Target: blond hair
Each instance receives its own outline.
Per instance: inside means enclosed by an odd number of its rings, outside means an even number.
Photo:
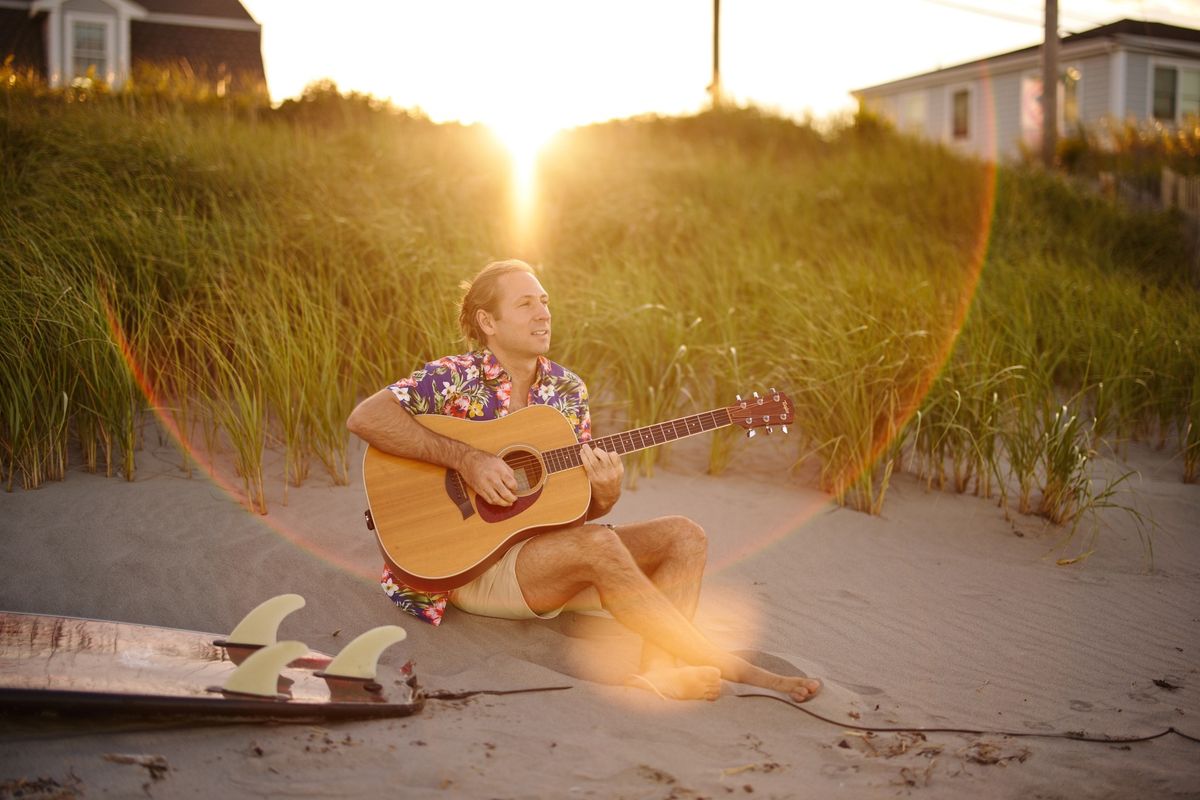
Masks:
[[[488,263],[470,282],[464,281],[459,286],[464,292],[459,311],[459,325],[465,339],[481,346],[486,345],[486,336],[478,324],[478,311],[483,310],[491,314],[496,315],[496,305],[499,298],[499,280],[510,273],[521,272],[536,275],[534,269],[525,262],[516,258]]]

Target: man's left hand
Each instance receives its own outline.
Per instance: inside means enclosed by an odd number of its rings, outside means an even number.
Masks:
[[[593,497],[593,504],[597,504],[605,509],[612,508],[620,494],[624,468],[619,455],[583,444],[580,449],[581,461],[592,487]]]

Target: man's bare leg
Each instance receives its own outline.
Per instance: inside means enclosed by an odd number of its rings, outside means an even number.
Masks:
[[[724,679],[786,692],[796,701],[806,700],[819,690],[819,682],[805,678],[782,676],[762,669],[713,645],[642,569],[639,562],[651,565],[655,559],[644,544],[646,531],[624,526],[625,537],[620,537],[604,526],[587,525],[576,528],[539,535],[524,546],[516,563],[518,581],[531,608],[542,611],[560,606],[588,585],[596,585],[603,605],[621,622],[657,649],[696,667],[715,667]],[[681,603],[694,614],[699,588],[698,575],[691,589],[675,588],[676,575],[687,575],[693,568],[683,567],[659,577]],[[663,657],[653,649],[644,653],[644,667],[664,664]]]
[[[702,528],[687,518],[672,515],[645,522],[623,525],[617,532],[622,543],[634,558],[638,568],[689,622],[694,619],[707,556],[707,540]],[[714,666],[687,665],[651,640],[644,638],[639,673],[629,676],[628,685],[646,688],[677,699],[716,699],[720,694],[720,671]]]

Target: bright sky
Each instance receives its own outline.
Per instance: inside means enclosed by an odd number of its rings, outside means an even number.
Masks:
[[[703,108],[712,65],[712,0],[259,0],[242,1],[263,28],[263,53],[273,101],[297,96],[308,82],[328,76],[342,89],[366,92],[406,108],[418,107],[435,120],[482,121],[501,129],[552,132],[555,128],[647,112],[684,113]],[[1038,43],[1042,39],[1040,0],[725,0],[721,4],[721,76],[728,96],[796,116],[808,110],[821,117],[853,107],[853,89]],[[1200,0],[1059,0],[1060,30],[1071,33],[1128,16],[1200,28]]]

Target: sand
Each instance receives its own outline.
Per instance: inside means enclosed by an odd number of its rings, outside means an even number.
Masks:
[[[134,483],[72,470],[66,481],[0,496],[0,538],[4,545],[0,609],[94,617],[225,633],[255,604],[277,593],[298,592],[309,604],[286,620],[279,634],[329,652],[374,625],[401,624],[410,638],[384,653],[387,664],[413,659],[423,685],[439,689],[505,689],[568,686],[569,690],[429,702],[422,714],[404,719],[320,724],[202,724],[122,719],[0,718],[0,796],[73,797],[295,796],[696,798],[701,797],[1200,797],[1200,743],[1172,735],[1130,745],[969,733],[865,734],[844,725],[925,727],[1129,737],[1154,735],[1170,727],[1200,738],[1200,487],[1181,485],[1179,461],[1138,445],[1102,466],[1111,473],[1135,467],[1141,474],[1118,499],[1154,517],[1152,568],[1128,514],[1109,510],[1089,560],[1063,567],[1055,563],[1090,547],[1084,535],[1055,550],[1063,532],[1034,517],[1006,517],[993,500],[931,491],[910,475],[896,476],[881,518],[841,509],[785,472],[790,445],[761,438],[740,448],[727,474],[704,476],[697,454],[677,445],[669,463],[627,491],[609,520],[618,522],[680,512],[702,524],[710,537],[710,559],[697,623],[718,642],[782,669],[823,678],[826,691],[803,707],[836,722],[823,722],[786,703],[728,683],[717,702],[672,702],[620,683],[636,659],[638,641],[611,622],[566,615],[552,622],[502,622],[450,611],[442,628],[433,628],[393,608],[373,582],[381,560],[360,516],[366,504],[356,469],[349,486],[333,486],[319,470],[283,504],[277,459],[268,468],[270,515],[253,515],[203,472],[186,478],[177,451],[151,434]],[[156,762],[108,758],[114,754],[162,757]]]

